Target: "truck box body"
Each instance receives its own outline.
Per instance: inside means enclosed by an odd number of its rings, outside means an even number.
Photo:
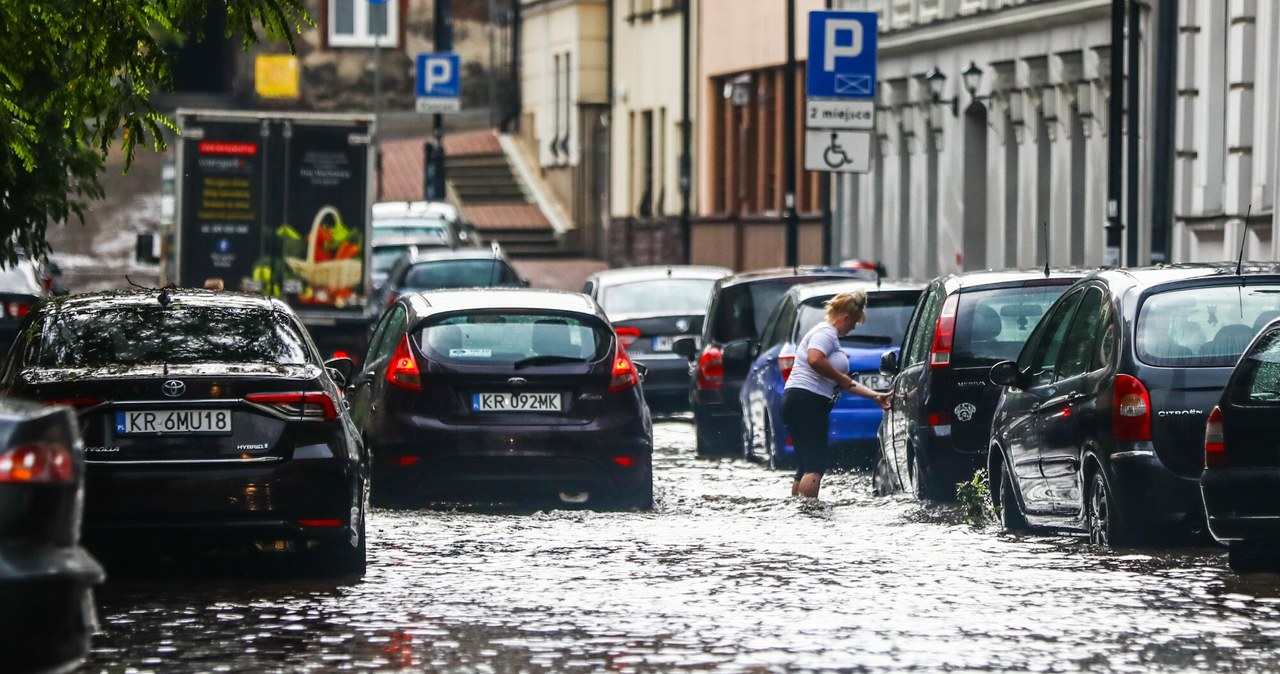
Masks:
[[[370,217],[375,185],[374,119],[372,115],[257,112],[179,109],[176,117],[182,133],[177,142],[176,228],[173,251],[165,276],[180,287],[201,287],[208,278],[220,278],[227,290],[268,294],[284,299],[297,311],[326,357],[338,351],[361,355],[368,321],[372,318],[369,254]]]

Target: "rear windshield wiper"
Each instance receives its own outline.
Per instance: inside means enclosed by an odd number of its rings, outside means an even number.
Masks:
[[[514,369],[521,369],[526,367],[544,365],[571,363],[584,363],[589,361],[585,358],[559,355],[536,355],[516,361],[513,365]]]

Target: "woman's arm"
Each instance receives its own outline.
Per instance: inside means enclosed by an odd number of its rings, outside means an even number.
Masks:
[[[808,363],[813,370],[824,377],[835,381],[838,388],[848,393],[872,400],[883,409],[889,409],[889,392],[879,393],[859,383],[846,373],[840,372],[832,365],[822,350],[810,348],[808,352]]]

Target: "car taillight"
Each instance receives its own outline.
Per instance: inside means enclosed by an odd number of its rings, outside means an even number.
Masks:
[[[1226,465],[1226,459],[1221,409],[1215,406],[1212,410],[1206,423],[1204,446],[1204,464],[1206,468],[1220,467]]]
[[[6,304],[6,314],[12,318],[20,318],[25,317],[30,311],[32,304],[14,301]]]
[[[702,353],[699,359],[696,382],[698,389],[718,389],[723,387],[724,379],[723,363],[721,350],[714,346],[709,346]]]
[[[639,380],[638,374],[634,365],[623,346],[619,344],[614,355],[612,370],[612,376],[608,392],[615,393],[627,390],[635,386]]]
[[[778,359],[781,376],[784,381],[788,380],[794,365],[795,355],[780,355]]]
[[[1144,384],[1135,377],[1124,374],[1118,374],[1115,381],[1112,421],[1115,439],[1121,441],[1147,441],[1151,439],[1150,421],[1151,417],[1151,406],[1149,394]]]
[[[625,347],[630,347],[642,334],[638,328],[627,326],[622,326],[615,329],[619,342]]]
[[[73,482],[74,470],[71,452],[67,447],[49,443],[38,443],[17,447],[0,454],[0,483],[29,483],[64,484]]]
[[[930,368],[942,368],[950,366],[956,315],[958,308],[959,295],[955,294],[948,297],[945,301],[937,320],[930,358]]]
[[[386,377],[387,381],[397,386],[408,390],[421,391],[422,386],[419,366],[410,346],[408,334],[401,338],[387,370]]]
[[[326,392],[274,392],[245,395],[244,400],[248,402],[275,410],[286,415],[312,420],[332,420],[337,418],[337,408],[332,398]]]

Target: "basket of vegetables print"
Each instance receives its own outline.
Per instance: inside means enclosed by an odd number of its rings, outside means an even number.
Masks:
[[[305,259],[285,256],[285,261],[296,275],[315,288],[335,291],[356,286],[362,279],[361,245],[359,232],[345,227],[338,211],[331,206],[324,206],[317,212],[308,235]],[[332,223],[326,223],[326,219],[330,219]]]

